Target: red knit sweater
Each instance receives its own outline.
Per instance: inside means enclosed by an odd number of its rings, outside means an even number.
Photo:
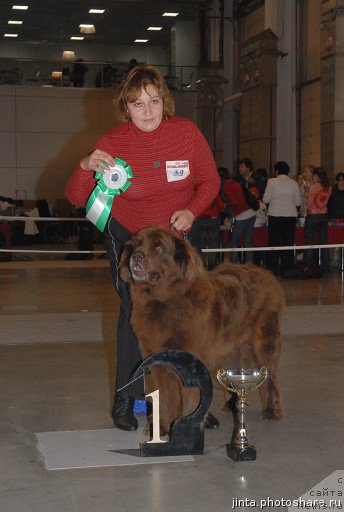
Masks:
[[[245,197],[241,187],[240,183],[232,179],[228,179],[223,185],[223,190],[226,196],[228,205],[231,207],[232,211],[234,217],[250,209],[245,199]]]
[[[157,129],[151,132],[143,132],[131,122],[121,124],[103,136],[95,145],[93,149],[100,149],[126,162],[132,169],[131,187],[114,198],[111,214],[124,228],[133,233],[154,223],[168,227],[173,212],[187,207],[196,217],[213,201],[219,190],[219,178],[215,162],[208,144],[197,126],[188,119],[173,116],[170,120],[163,120]],[[77,206],[85,206],[88,198],[97,183],[91,172],[83,170],[79,164],[68,181],[65,192],[70,202]],[[167,182],[166,161],[181,161],[189,161],[190,174],[184,180]],[[199,189],[194,193],[194,181],[200,182]],[[156,159],[161,163],[158,169],[152,165]]]

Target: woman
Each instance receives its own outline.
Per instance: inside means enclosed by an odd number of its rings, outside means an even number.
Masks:
[[[300,218],[305,218],[307,213],[307,196],[309,188],[312,182],[313,173],[314,167],[313,165],[306,165],[302,170],[298,178],[298,184],[300,189],[301,201],[300,209],[299,214],[300,212]],[[304,220],[302,222],[304,225]]]
[[[230,244],[230,248],[238,248],[241,237],[243,237],[243,245],[245,248],[252,247],[254,225],[256,217],[255,213],[248,205],[243,192],[242,187],[238,180],[231,178],[223,184],[223,189],[226,199],[226,203],[231,209],[233,217],[234,223],[232,228]],[[245,263],[253,263],[253,253],[249,251],[245,252],[246,256]],[[236,263],[239,261],[238,252],[232,252],[230,256],[231,262]]]
[[[91,153],[80,161],[68,182],[65,195],[75,205],[84,206],[96,185],[95,172],[105,172],[116,164],[114,158],[119,158],[124,166],[130,166],[133,176],[127,189],[114,197],[110,215],[104,230],[105,242],[115,287],[121,299],[121,306],[117,329],[117,365],[116,390],[112,414],[115,425],[122,430],[136,430],[138,425],[133,413],[134,397],[140,398],[143,392],[142,379],[127,387],[133,373],[141,361],[137,338],[130,325],[131,304],[127,285],[119,278],[117,265],[125,242],[140,229],[155,224],[172,227],[179,233],[190,229],[195,218],[213,201],[219,190],[219,179],[215,162],[207,142],[195,124],[186,119],[175,116],[173,99],[160,73],[154,66],[138,65],[127,73],[118,89],[115,102],[118,116],[122,122],[100,139],[93,148]],[[209,414],[207,427],[214,428],[219,425],[216,419]],[[198,191],[194,190],[195,180],[199,183]]]
[[[288,177],[290,169],[289,165],[285,161],[280,161],[275,163],[273,167],[277,177],[269,178],[263,198],[263,202],[268,205],[268,243],[270,247],[283,246],[293,246],[295,241],[295,233],[296,221],[298,213],[297,209],[300,205],[301,201],[300,192],[298,185],[294,180]],[[267,266],[273,273],[277,275],[279,271],[279,258],[280,260],[280,271],[282,275],[294,265],[294,256],[293,251],[268,251]]]
[[[331,188],[326,171],[320,167],[314,167],[312,182],[307,195],[307,214],[305,222],[305,228],[304,233],[306,246],[314,244],[314,235],[317,235],[319,244],[327,244],[328,215],[327,210],[327,205],[331,192]],[[305,257],[306,266],[313,265],[318,263],[318,251],[307,249]],[[321,249],[321,266],[323,272],[329,272],[329,253],[328,249]]]

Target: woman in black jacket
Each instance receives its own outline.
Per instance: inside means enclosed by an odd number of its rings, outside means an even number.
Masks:
[[[344,172],[339,172],[335,178],[336,183],[333,187],[329,200],[328,205],[328,215],[329,219],[344,219]]]

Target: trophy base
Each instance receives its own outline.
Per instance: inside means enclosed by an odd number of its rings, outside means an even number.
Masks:
[[[237,447],[232,444],[226,444],[226,448],[228,457],[229,457],[236,462],[243,461],[247,461],[256,460],[256,448],[253,446],[251,446],[243,448]]]

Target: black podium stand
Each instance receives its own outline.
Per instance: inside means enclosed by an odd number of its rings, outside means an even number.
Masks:
[[[204,417],[211,404],[213,389],[211,377],[207,369],[202,362],[190,353],[179,350],[170,350],[158,352],[147,358],[138,368],[135,374],[135,378],[146,371],[150,366],[159,365],[167,366],[178,373],[183,383],[184,387],[198,387],[201,392],[201,399],[198,408],[190,415],[178,419],[173,423],[170,436],[169,441],[164,443],[140,443],[140,455],[145,457],[160,456],[183,455],[204,454]]]

